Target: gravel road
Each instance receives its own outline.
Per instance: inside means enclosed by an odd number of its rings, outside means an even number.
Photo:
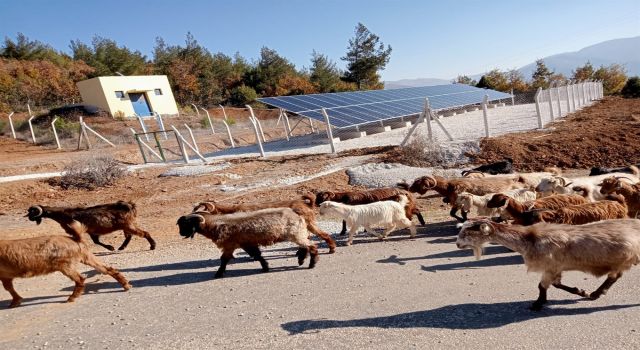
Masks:
[[[550,306],[538,314],[526,309],[537,294],[538,274],[526,274],[521,257],[499,246],[487,246],[483,260],[475,261],[470,251],[457,250],[454,243],[456,230],[451,222],[435,223],[430,220],[428,226],[419,230],[417,239],[411,239],[402,231],[383,243],[367,235],[359,235],[352,247],[339,247],[335,254],[328,256],[326,246],[321,245],[321,260],[313,271],[296,266],[293,247],[281,244],[264,250],[272,272],[259,273],[259,265],[238,252],[224,279],[211,280],[219,262],[219,252],[201,236],[191,240],[173,239],[160,245],[156,251],[145,251],[145,242],[134,239],[128,251],[112,254],[96,249],[103,260],[119,268],[131,281],[134,289],[124,293],[111,278],[89,274],[87,294],[71,305],[62,303],[71,290],[71,282],[60,275],[19,280],[15,287],[26,297],[22,308],[0,310],[1,349],[59,348],[70,349],[177,348],[235,349],[239,348],[270,349],[312,348],[319,349],[363,348],[379,349],[448,348],[500,349],[515,348],[581,349],[586,348],[628,349],[640,348],[640,297],[637,292],[640,276],[639,269],[630,271],[599,301],[586,301],[556,289],[549,290]],[[592,290],[598,286],[598,280],[579,273],[568,273],[565,283]],[[321,225],[335,233],[339,228],[338,223],[321,221]],[[5,292],[2,307],[7,305]]]

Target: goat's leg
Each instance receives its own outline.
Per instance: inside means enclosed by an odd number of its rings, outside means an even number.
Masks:
[[[407,219],[408,220],[403,220],[403,223],[404,227],[402,228],[409,228],[410,233],[410,237],[412,238],[416,236],[416,227],[411,220]]]
[[[380,238],[382,240],[384,240],[392,231],[396,229],[396,225],[393,223],[388,226],[387,227],[382,234]]]
[[[600,296],[606,294],[608,290],[622,275],[622,273],[612,273],[614,274],[609,274],[607,278],[599,288],[595,291],[589,294],[588,297],[589,299],[594,300],[598,299]]]
[[[9,307],[12,308],[19,306],[21,304],[22,298],[15,290],[13,284],[13,279],[5,278],[1,279],[3,287],[10,293],[12,297],[12,301]]]
[[[347,225],[345,220],[343,220],[342,223],[342,229],[340,233],[341,236],[345,235],[347,232]]]
[[[310,242],[308,248],[310,256],[309,269],[314,268],[317,263],[319,259],[318,250],[316,245]]]
[[[124,229],[125,235],[135,235],[146,239],[148,242],[150,246],[150,250],[154,250],[156,246],[156,243],[149,233],[146,231],[141,229],[134,225],[131,225],[131,226]],[[117,249],[121,250],[125,249],[128,244],[130,240],[130,238],[127,240],[126,238],[122,245]]]
[[[121,245],[118,249],[119,250],[123,250],[127,247],[130,242],[132,238],[132,235],[127,233],[125,233],[125,239]]]
[[[104,244],[99,240],[99,235],[91,234],[89,235],[94,243],[95,244],[103,247],[110,251],[114,251],[115,249],[114,247],[110,245]]]
[[[348,246],[352,245],[353,241],[353,237],[357,231],[358,227],[357,225],[353,224],[349,230],[347,244]]]
[[[465,220],[465,219],[457,215],[458,208],[454,206],[454,207],[451,208],[450,212],[450,216],[461,222],[464,222]]]
[[[72,293],[67,300],[67,302],[74,302],[79,296],[83,294],[85,286],[84,283],[85,278],[77,271],[73,267],[69,266],[65,266],[59,271],[69,278],[75,282],[75,287]]]
[[[307,228],[308,230],[322,239],[326,242],[329,248],[329,253],[331,254],[335,252],[336,246],[336,242],[331,237],[328,233],[322,230],[317,226],[315,222],[307,222]]]
[[[262,268],[262,272],[267,272],[269,271],[269,267],[267,261],[263,258],[260,250],[258,246],[246,246],[242,248],[242,249],[255,260],[259,262],[260,263]],[[296,254],[297,255],[299,254],[299,250]]]
[[[233,250],[229,251],[223,251],[223,253],[221,257],[221,263],[219,268],[214,276],[214,278],[222,278],[226,270],[227,265],[229,261],[233,258]]]
[[[565,285],[561,283],[561,275],[559,274],[554,281],[552,285],[556,288],[563,290],[572,294],[574,294],[579,295],[583,297],[587,297],[588,295],[585,291],[576,287],[570,287]]]
[[[540,282],[538,286],[539,291],[539,295],[537,299],[529,308],[534,311],[539,311],[542,309],[543,305],[547,303],[547,291],[549,287],[554,279],[554,275],[549,273],[544,273]]]
[[[422,227],[426,225],[426,223],[422,215],[419,210],[416,209],[414,212],[414,213],[417,217]]]
[[[116,269],[112,267],[106,265],[95,257],[92,253],[87,253],[81,262],[86,265],[93,267],[94,269],[102,274],[108,275],[115,279],[123,288],[125,290],[130,290],[131,286],[127,279]]]

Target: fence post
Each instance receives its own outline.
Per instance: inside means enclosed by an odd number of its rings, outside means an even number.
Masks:
[[[565,92],[567,99],[566,105],[567,107],[567,114],[571,113],[571,106],[569,94],[569,88],[570,82],[569,80],[565,86]]]
[[[222,105],[219,105],[219,106],[222,110],[225,122],[226,121],[228,120],[225,109]]]
[[[80,130],[80,134],[78,142],[78,150],[80,149],[82,140],[84,137],[84,139],[87,144],[87,149],[91,149],[91,143],[88,137],[88,135],[86,131],[86,126],[83,120],[82,116],[79,117]]]
[[[290,132],[287,127],[287,123],[283,122],[283,128],[285,132],[285,136],[287,141],[291,140],[289,136]],[[278,121],[283,117],[283,112],[281,108],[280,110],[280,115]],[[276,122],[276,126],[277,128],[277,124]]]
[[[282,113],[284,121],[283,123],[287,132],[289,136],[292,136],[292,131],[289,119],[288,120],[288,116],[284,110],[283,109]]]
[[[560,82],[556,83],[556,91],[558,110],[558,118],[562,118],[562,114],[561,99],[560,86]]]
[[[164,124],[163,120],[160,114],[156,112],[154,112],[156,116],[158,125],[159,125],[160,129],[163,133],[163,136],[165,140],[168,140],[168,138]]]
[[[199,119],[200,116],[199,111],[199,109],[194,103],[190,104],[194,107],[196,114],[196,115]]]
[[[232,136],[229,125],[228,124],[226,120],[221,121],[224,123],[232,148],[235,148],[235,143],[232,137]]]
[[[487,108],[488,100],[488,95],[485,95],[482,104],[483,113],[484,125],[485,133],[485,137],[489,137],[490,135],[489,131],[488,112]]]
[[[197,144],[193,133],[191,128],[185,123],[184,125],[188,132],[193,143],[195,150],[199,152],[199,148]]]
[[[29,103],[27,103],[27,107],[29,116],[32,117],[33,117],[31,109]]]
[[[543,126],[542,119],[540,104],[540,96],[542,92],[542,88],[540,86],[534,96],[534,98],[536,111],[538,123],[538,129],[542,129]]]
[[[34,145],[36,143],[36,139],[33,128],[32,121],[32,120],[36,117],[32,116],[28,119],[28,123],[29,125],[30,131]]]
[[[142,146],[142,142],[136,132],[133,128],[130,128],[136,141],[138,144],[143,160],[145,164],[148,163],[144,150]]]
[[[110,145],[110,146],[115,147],[116,147],[115,144],[114,144],[104,137],[90,127],[84,122],[82,122],[82,126],[85,131],[85,138],[86,136],[86,130],[88,130],[94,134],[97,137]]]
[[[153,133],[153,136],[155,140],[157,146],[162,160],[166,163],[166,159],[164,153],[157,135],[157,133]]]
[[[56,129],[55,124],[56,120],[57,122],[58,117],[55,117],[51,123],[51,125],[55,140],[57,145],[57,149],[61,149],[61,147]]]
[[[14,112],[11,112],[8,117],[11,130],[13,138],[16,139],[16,136],[14,127],[12,119]]]
[[[144,134],[145,134],[145,138],[148,143],[149,141],[149,137],[147,133],[147,129],[141,116],[140,116],[136,114],[137,117],[141,126],[141,128]]]
[[[315,133],[316,131],[314,125],[313,120],[312,118],[308,118],[308,122],[309,121],[312,133]]]
[[[550,115],[551,121],[555,121],[553,106],[552,89],[551,84],[548,89],[548,102],[550,111]]]
[[[257,142],[258,144],[260,153],[262,157],[265,157],[265,155],[261,139],[260,138],[260,133],[258,128],[259,124],[258,125],[257,120],[255,117],[254,112],[251,106],[247,105],[244,106],[249,110],[250,114],[250,121],[252,122],[256,137]]]
[[[582,105],[586,105],[587,104],[586,87],[586,82],[584,82],[581,84],[582,96]]]
[[[513,87],[510,91],[511,94],[511,98],[512,106],[516,105],[515,104],[514,94]]]
[[[415,123],[409,131],[403,140],[400,145],[404,147],[408,142],[410,138],[417,128],[421,120],[423,120],[427,123],[428,137],[430,141],[433,141],[433,138],[431,124],[431,111],[429,99],[425,97],[425,103],[424,101],[423,109]]]
[[[201,108],[205,113],[206,113],[207,117],[212,133],[213,134],[215,134],[214,125],[213,127],[212,121],[210,117],[210,115],[207,109]]]
[[[331,153],[336,153],[336,149],[334,143],[334,137],[333,139],[332,129],[329,117],[327,113],[325,108],[322,108],[322,113],[325,119],[326,128],[327,136],[328,136],[331,149]]]
[[[580,105],[581,100],[580,93],[579,84],[581,83],[577,82],[575,83],[573,87],[574,88],[573,93],[574,91],[574,103],[576,107],[575,109],[577,110],[580,109],[581,103]]]

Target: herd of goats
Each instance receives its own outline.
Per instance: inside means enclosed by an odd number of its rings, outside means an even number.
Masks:
[[[594,300],[606,292],[624,272],[640,262],[640,175],[637,165],[613,169],[593,168],[590,176],[567,178],[555,167],[542,172],[514,173],[511,159],[464,171],[460,177],[423,176],[411,183],[400,183],[395,187],[346,192],[325,191],[305,194],[298,199],[260,203],[228,204],[211,201],[199,203],[191,213],[178,218],[179,235],[191,239],[198,233],[212,240],[221,251],[221,263],[214,277],[222,277],[236,249],[242,249],[260,264],[264,272],[269,270],[268,262],[262,257],[260,247],[282,242],[291,242],[299,246],[296,255],[301,266],[309,255],[309,268],[313,268],[318,260],[318,249],[310,238],[311,233],[326,241],[330,254],[336,250],[336,241],[317,225],[315,209],[321,214],[341,218],[343,222],[341,235],[348,233],[347,246],[352,243],[354,234],[362,227],[382,240],[393,230],[408,228],[412,238],[416,233],[416,226],[412,220],[415,214],[421,225],[425,223],[416,203],[415,194],[422,195],[435,190],[451,208],[450,215],[462,223],[456,244],[461,249],[472,249],[479,260],[484,243],[497,243],[523,255],[528,270],[542,273],[538,298],[530,309],[540,310],[547,301],[546,291],[551,286]],[[72,302],[84,292],[84,278],[75,268],[76,263],[83,263],[113,277],[127,290],[131,285],[119,271],[100,262],[88,249],[83,237],[87,233],[95,243],[112,251],[114,247],[100,242],[99,237],[117,230],[123,230],[125,239],[119,249],[124,249],[134,235],[146,238],[152,250],[157,246],[151,235],[136,225],[136,205],[130,202],[119,202],[83,208],[33,206],[28,209],[28,219],[39,224],[45,217],[58,222],[69,236],[59,235],[0,241],[0,280],[13,299],[9,307],[19,306],[22,299],[13,287],[13,279],[47,274],[58,271],[74,281],[76,286],[67,301]],[[562,284],[561,277],[563,271],[580,271],[597,276],[608,276],[603,284],[592,293]],[[375,228],[384,228],[383,233],[376,233]],[[475,210],[477,217],[467,218]]]

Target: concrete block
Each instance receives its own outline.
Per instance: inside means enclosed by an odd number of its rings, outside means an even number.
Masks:
[[[368,135],[380,133],[388,131],[392,131],[390,126],[370,125],[372,126],[366,126],[360,127],[360,131],[365,131]]]
[[[357,138],[364,137],[368,134],[364,131],[343,131],[339,132],[334,132],[334,137],[338,137],[342,140],[352,139]]]
[[[386,126],[390,127],[392,129],[396,129],[400,128],[409,127],[412,125],[412,122],[408,120],[403,120],[405,121],[399,120],[393,120],[395,121],[391,121],[385,122]],[[415,118],[414,121],[415,123]]]

